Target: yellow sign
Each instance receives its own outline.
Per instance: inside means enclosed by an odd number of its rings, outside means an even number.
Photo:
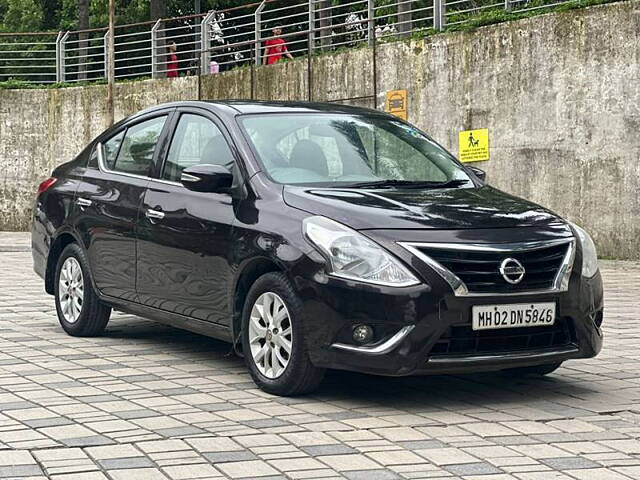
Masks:
[[[467,162],[484,161],[489,160],[489,136],[488,129],[476,129],[476,130],[459,131],[459,160],[462,162]]]
[[[407,90],[395,90],[393,91],[388,91],[386,94],[385,111],[402,119],[406,121],[407,119]]]

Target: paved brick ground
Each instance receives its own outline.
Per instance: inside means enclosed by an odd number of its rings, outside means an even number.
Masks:
[[[91,339],[70,338],[57,325],[52,298],[43,293],[41,281],[32,273],[30,254],[20,248],[3,249],[0,244],[0,478],[110,479],[303,478],[391,479],[398,478],[532,479],[611,480],[640,477],[640,320],[640,263],[604,262],[603,269],[607,287],[606,346],[598,359],[571,362],[546,379],[507,379],[498,375],[483,375],[390,379],[336,372],[329,375],[319,394],[293,399],[272,397],[256,389],[240,360],[229,354],[228,344],[167,328],[136,317],[115,314],[104,337]]]

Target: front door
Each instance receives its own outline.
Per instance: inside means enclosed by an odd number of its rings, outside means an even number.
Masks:
[[[169,114],[163,113],[123,128],[97,145],[77,191],[76,200],[76,230],[82,233],[96,287],[102,294],[131,300],[135,300],[136,236],[136,226],[139,209],[149,180],[149,174],[155,158],[156,146]]]
[[[146,305],[179,314],[224,325],[230,325],[231,313],[228,302],[228,288],[231,274],[229,260],[231,228],[235,217],[231,194],[194,192],[186,189],[180,182],[182,169],[199,164],[216,164],[225,166],[238,175],[233,156],[227,140],[213,117],[196,110],[181,111],[164,164],[155,180],[151,180],[144,195],[138,227],[137,270],[137,289],[139,301]]]

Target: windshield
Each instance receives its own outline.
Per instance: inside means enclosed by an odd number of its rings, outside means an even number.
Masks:
[[[449,153],[417,129],[401,122],[381,115],[319,114],[257,114],[241,116],[239,121],[251,142],[265,170],[274,181],[285,184],[295,185],[363,187],[385,185],[397,187],[415,185],[436,186],[473,186],[468,175]]]

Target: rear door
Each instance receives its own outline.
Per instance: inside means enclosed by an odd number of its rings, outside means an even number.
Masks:
[[[97,144],[97,156],[91,160],[76,194],[78,213],[76,217],[76,230],[81,233],[87,251],[95,285],[102,294],[135,301],[136,235],[136,225],[142,198],[158,155],[157,145],[168,123],[171,110],[163,110],[141,118],[123,126]]]
[[[164,164],[159,168],[156,179],[151,180],[144,194],[138,228],[137,287],[139,301],[144,304],[175,313],[224,325],[230,324],[231,315],[228,298],[228,287],[231,276],[229,260],[231,228],[235,217],[232,195],[225,193],[204,193],[187,190],[179,181],[182,169],[199,164],[216,164],[225,166],[234,173],[234,183],[238,182],[239,173],[226,130],[216,117],[204,110],[184,108],[175,113],[178,117]]]

